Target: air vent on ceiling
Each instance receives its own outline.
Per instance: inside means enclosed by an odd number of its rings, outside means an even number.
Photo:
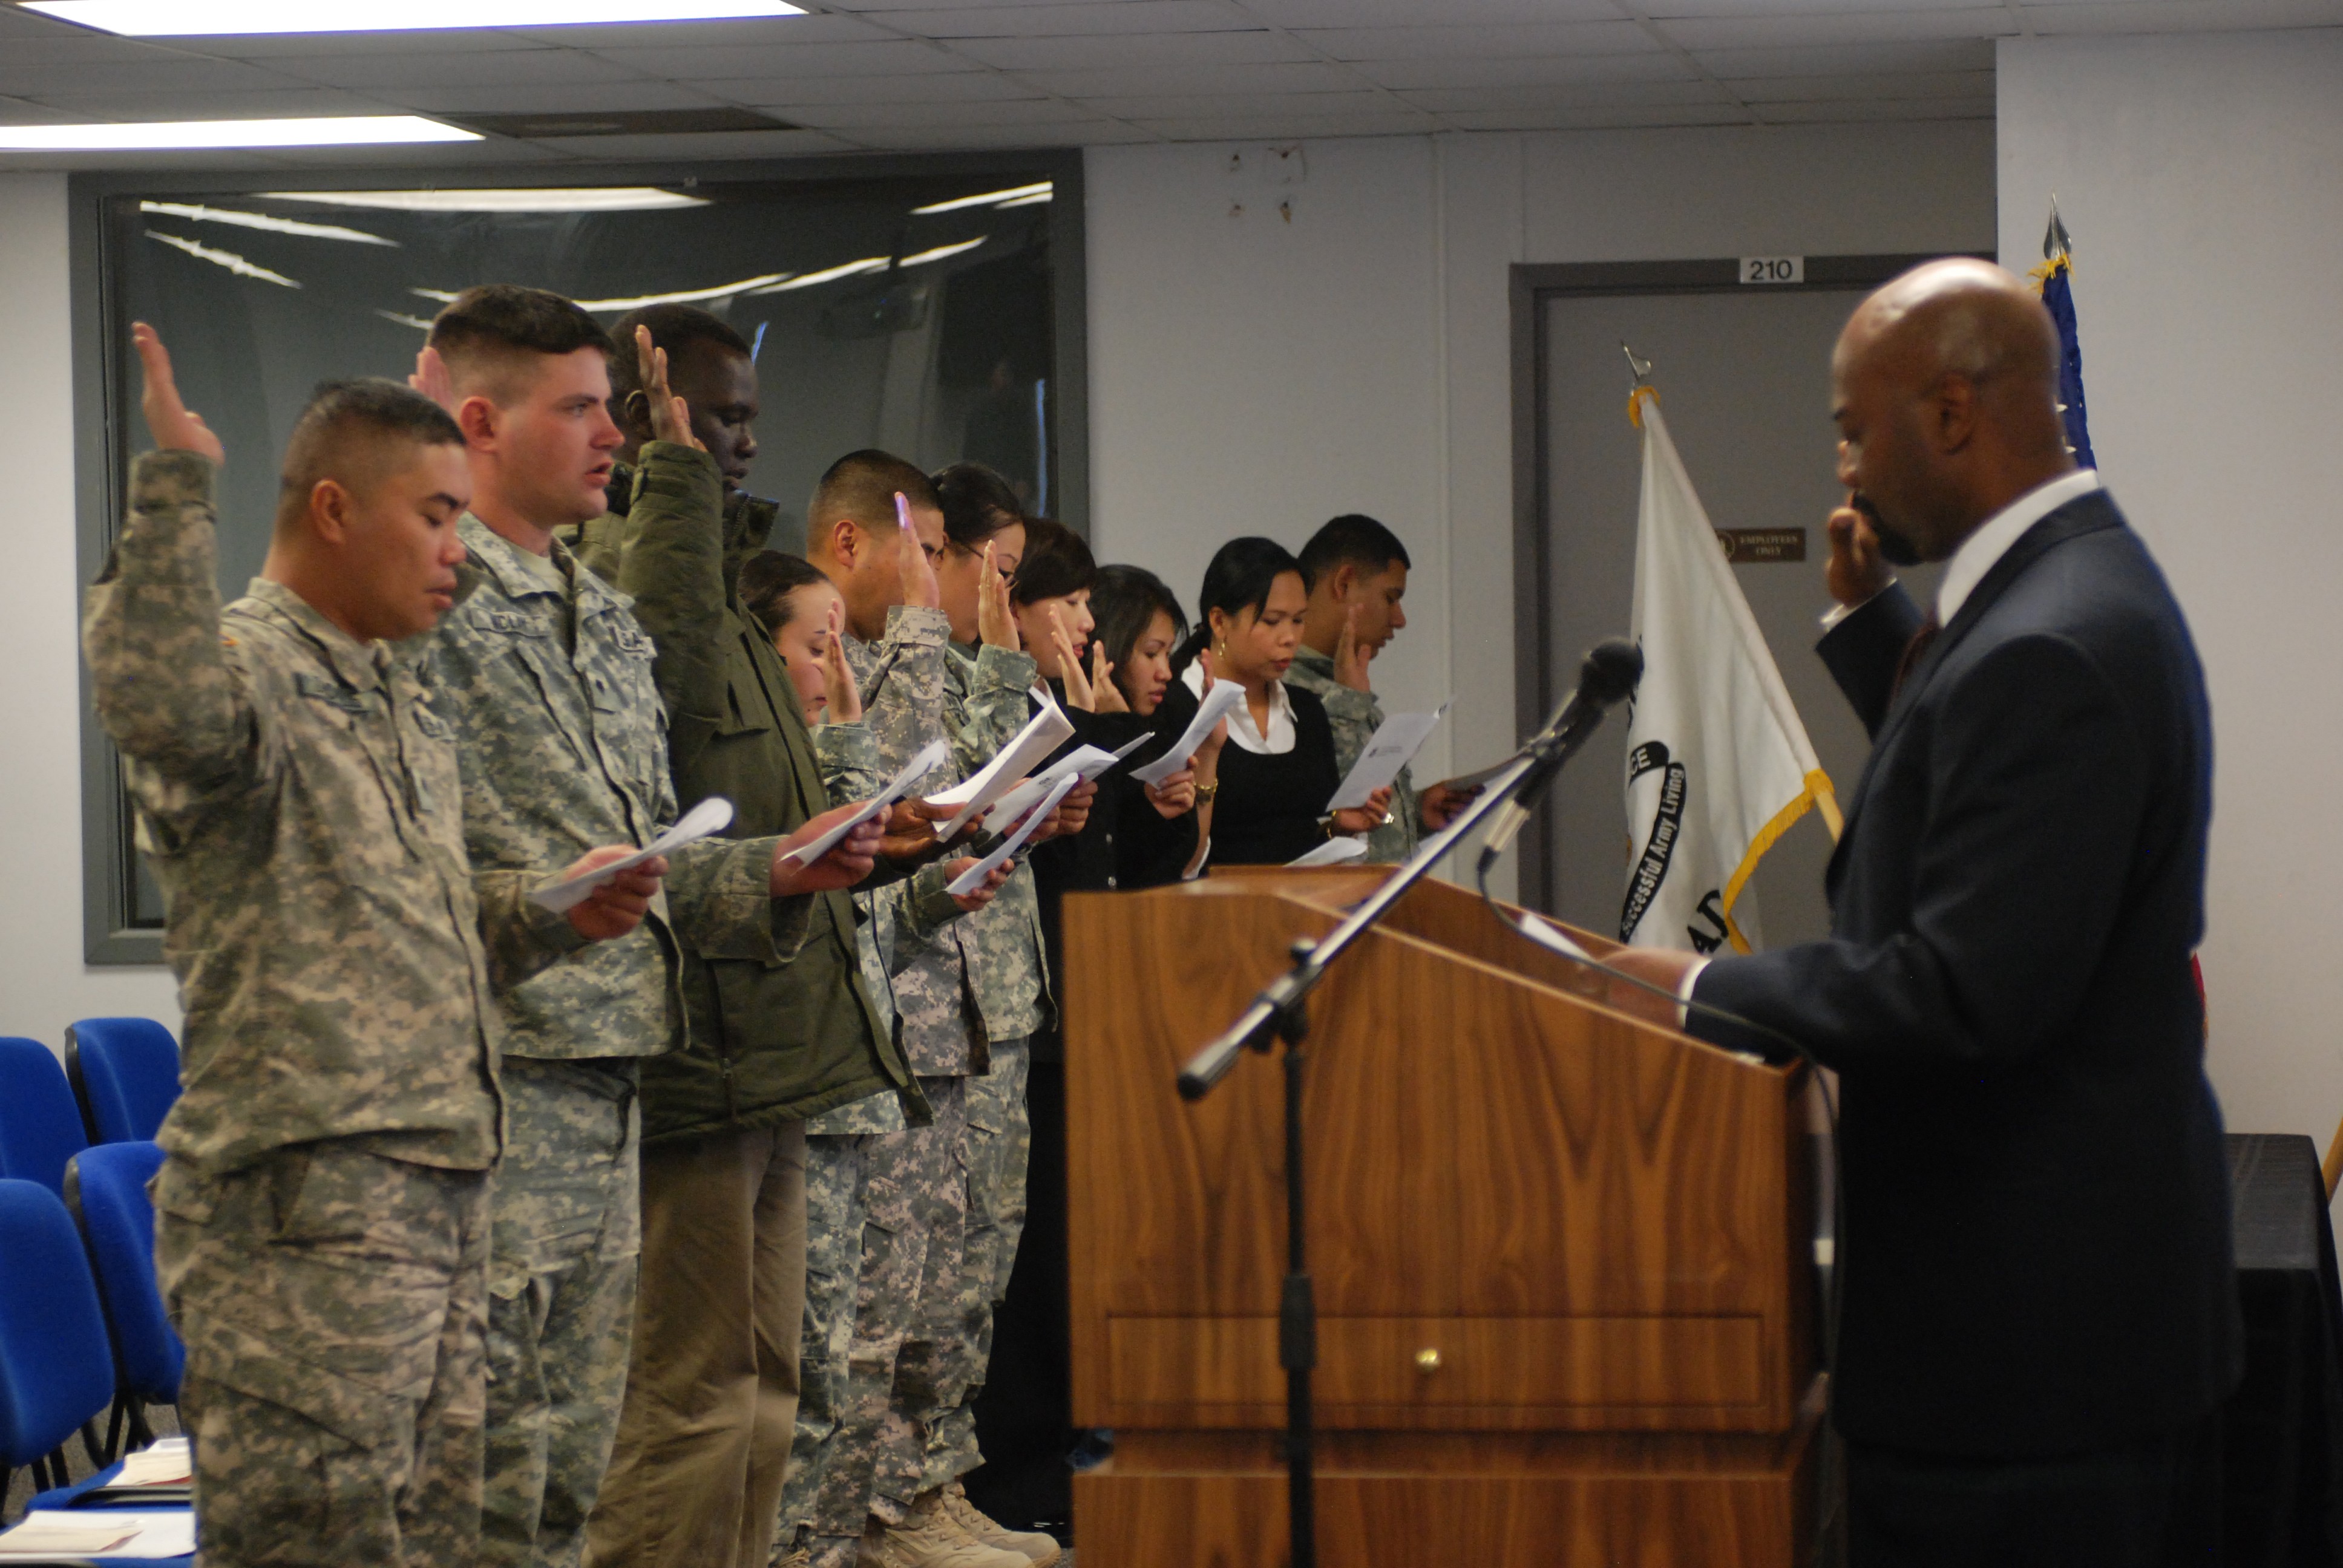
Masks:
[[[593,136],[787,130],[801,127],[739,107],[715,106],[691,109],[598,112],[587,108],[558,113],[449,115],[437,116],[456,125],[488,135],[519,139],[538,140]]]

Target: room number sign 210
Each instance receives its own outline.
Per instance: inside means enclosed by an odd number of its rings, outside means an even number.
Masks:
[[[1804,256],[1746,256],[1740,258],[1739,282],[1744,285],[1781,285],[1804,283]]]

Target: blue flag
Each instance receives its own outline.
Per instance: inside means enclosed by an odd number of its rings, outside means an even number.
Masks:
[[[2067,445],[2081,467],[2097,467],[2088,431],[2077,327],[2071,286],[2071,241],[2054,205],[2044,246],[2046,265],[2034,275],[2040,280],[2040,295],[2056,327],[2060,348],[2058,394]]]

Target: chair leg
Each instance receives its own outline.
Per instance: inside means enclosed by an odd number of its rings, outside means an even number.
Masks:
[[[54,1484],[61,1488],[72,1483],[65,1447],[61,1444],[49,1457],[48,1462],[55,1479]]]
[[[127,1401],[126,1394],[117,1393],[109,1414],[107,1432],[104,1442],[108,1463],[121,1457],[125,1452],[122,1443],[124,1439]]]
[[[80,1432],[85,1452],[91,1462],[94,1470],[104,1468],[112,1462],[111,1455],[102,1446],[93,1420],[83,1422]]]
[[[129,1430],[126,1440],[136,1449],[142,1450],[153,1444],[157,1438],[146,1414],[146,1403],[134,1396],[129,1401]]]

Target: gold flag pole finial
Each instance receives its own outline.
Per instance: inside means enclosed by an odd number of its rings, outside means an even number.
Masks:
[[[1638,358],[1624,339],[1619,345],[1626,359],[1633,378],[1627,412],[1632,425],[1641,428],[1640,405],[1642,397],[1647,394],[1656,400],[1658,394],[1650,383],[1651,361]]]

